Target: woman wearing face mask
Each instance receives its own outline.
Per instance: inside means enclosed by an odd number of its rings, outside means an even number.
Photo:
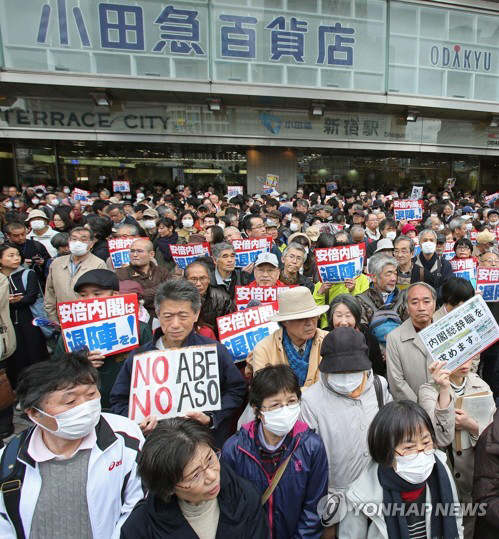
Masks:
[[[411,538],[459,539],[463,537],[461,514],[455,510],[459,502],[452,475],[445,463],[445,454],[437,450],[437,442],[434,429],[429,416],[422,408],[412,401],[390,402],[380,410],[370,425],[368,437],[369,451],[372,459],[358,479],[351,484],[346,491],[346,502],[343,508],[344,517],[339,523],[339,538],[344,539],[388,539]]]
[[[367,444],[367,430],[378,409],[392,400],[386,380],[372,372],[372,365],[367,356],[368,349],[364,335],[352,327],[338,327],[326,335],[321,346],[321,360],[319,364],[320,380],[306,390],[302,396],[301,419],[320,435],[325,445],[329,463],[329,493],[340,492],[359,476],[370,460]]]
[[[327,473],[328,465],[325,448],[321,438],[304,423],[299,420],[301,391],[296,375],[288,365],[267,366],[256,373],[249,387],[249,404],[253,408],[256,419],[246,424],[224,444],[221,460],[227,462],[238,475],[254,483],[262,495],[262,502],[266,511],[272,539],[282,539],[307,537],[320,539],[323,529],[317,507],[319,500],[327,493]],[[275,487],[270,493],[271,485]]]
[[[182,227],[178,232],[178,237],[184,239],[189,244],[190,234],[197,234],[198,231],[194,225],[195,221],[195,217],[192,211],[188,210],[184,210],[180,215],[180,219]]]

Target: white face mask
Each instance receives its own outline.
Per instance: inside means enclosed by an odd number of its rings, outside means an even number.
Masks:
[[[13,207],[13,205],[11,201],[8,201],[4,203],[4,206],[9,209]]]
[[[421,244],[421,248],[423,253],[429,255],[434,253],[436,249],[436,245],[434,242],[430,241],[426,241]]]
[[[63,192],[67,194],[71,193],[70,192],[70,188],[67,188],[67,187],[63,189]]]
[[[144,220],[143,223],[144,228],[148,229],[152,229],[156,227],[156,224],[154,220]]]
[[[468,230],[472,230],[473,228],[473,224],[471,223],[466,223],[466,229]]]
[[[373,209],[373,213],[377,214],[381,212],[380,211],[379,209]]]
[[[387,232],[385,237],[390,240],[393,241],[396,237],[396,232],[392,231],[388,232]]]
[[[30,223],[32,229],[35,230],[40,230],[44,229],[47,225],[46,224],[43,220],[32,220]]]
[[[296,223],[291,222],[289,227],[292,232],[296,232],[299,228],[299,225]]]
[[[442,224],[440,224],[438,228],[440,230],[442,230],[446,227]]]
[[[38,198],[34,198],[31,200],[32,204],[36,205],[39,204],[40,200]]]
[[[191,219],[185,219],[181,221],[183,222],[182,223],[184,228],[189,228],[193,227],[194,223],[195,222]]]
[[[69,440],[76,440],[84,437],[92,431],[100,420],[101,408],[100,396],[99,398],[88,401],[57,415],[53,416],[41,410],[36,409],[45,416],[55,419],[57,426],[57,430],[51,430],[34,419],[30,417],[31,420],[45,430],[61,438]]]
[[[266,412],[262,412],[264,419],[264,425],[266,429],[277,436],[283,436],[290,432],[299,417],[300,411],[300,403],[293,406],[284,406],[276,410]]]
[[[138,193],[136,196],[136,199],[139,200],[143,200],[145,197],[146,196],[142,193]]]
[[[88,249],[89,245],[83,242],[79,241],[70,241],[69,244],[69,248],[72,255],[77,256],[81,256],[85,255]]]
[[[364,377],[364,371],[358,371],[360,372],[346,373],[331,373],[327,375],[327,379],[328,383],[332,389],[337,392],[344,395],[349,395],[354,391],[362,384]]]
[[[438,217],[438,214],[436,213],[431,213],[431,216],[434,217]]]
[[[424,482],[430,475],[435,464],[435,458],[434,454],[428,455],[421,451],[413,460],[403,456],[395,456],[396,464],[396,468],[395,473],[411,484],[419,484]]]

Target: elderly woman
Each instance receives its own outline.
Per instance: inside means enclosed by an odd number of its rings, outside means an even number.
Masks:
[[[463,537],[462,520],[456,509],[459,503],[455,486],[450,472],[445,463],[445,455],[437,449],[436,435],[429,416],[420,406],[410,401],[391,402],[380,410],[371,423],[368,435],[369,452],[372,458],[363,472],[346,490],[345,516],[339,523],[339,538],[344,539],[375,539],[418,538],[457,539]]]
[[[282,266],[279,279],[284,285],[296,285],[305,286],[311,290],[313,289],[313,283],[311,279],[308,279],[303,276],[303,267],[307,257],[307,253],[304,247],[298,243],[290,243],[284,251],[281,260]]]
[[[281,328],[259,342],[254,349],[252,357],[248,359],[248,375],[251,371],[255,373],[267,365],[286,364],[290,366],[297,376],[301,387],[308,387],[318,380],[318,367],[320,360],[320,349],[324,338],[327,332],[317,328],[317,323],[320,316],[328,310],[329,306],[317,306],[314,301],[310,290],[305,287],[297,287],[284,291],[278,298],[279,313],[269,319],[279,323]]]
[[[299,420],[301,391],[297,377],[289,366],[285,365],[266,366],[255,375],[249,387],[249,403],[253,410],[256,419],[247,424],[226,442],[222,451],[222,461],[226,460],[238,475],[249,480],[259,488],[267,515],[272,539],[302,538],[320,538],[323,530],[317,507],[320,500],[327,492],[327,474],[328,466],[325,448],[321,438],[304,423]],[[279,469],[283,471],[282,476],[275,482]]]
[[[121,529],[121,539],[155,539],[162,537],[185,539],[208,539],[236,537],[240,539],[268,539],[268,529],[258,490],[248,481],[237,476],[228,465],[220,462],[209,429],[194,420],[181,418],[163,420],[145,442],[138,463],[138,473],[149,492],[147,498],[138,503]]]

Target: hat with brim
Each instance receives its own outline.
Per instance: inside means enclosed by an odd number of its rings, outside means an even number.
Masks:
[[[279,310],[277,314],[268,319],[272,321],[278,322],[308,318],[320,316],[329,310],[329,305],[318,306],[313,298],[312,294],[308,288],[302,286],[298,286],[287,290],[281,293],[278,298],[278,304]]]
[[[319,236],[320,236],[320,230],[318,227],[314,226],[309,226],[306,231],[306,235],[313,241],[317,241]]]
[[[478,244],[482,244],[493,243],[495,240],[495,235],[489,231],[488,230],[484,230],[484,231],[478,233],[476,239]]]
[[[24,220],[27,222],[33,219],[43,219],[47,221],[49,221],[49,219],[47,215],[41,210],[35,209],[30,212],[27,219]]]
[[[311,243],[311,239],[310,238],[306,233],[300,232],[296,232],[292,234],[291,234],[288,239],[288,245],[294,241],[298,238],[303,238],[308,241],[307,242],[310,248]]]
[[[350,327],[338,327],[327,334],[323,340],[320,353],[322,358],[319,364],[319,370],[324,373],[339,373],[364,371],[372,369],[372,364],[368,357],[368,349],[364,335],[362,332]]]
[[[393,250],[394,248],[393,242],[389,239],[387,238],[383,238],[378,241],[376,251],[375,249],[375,254],[376,254],[384,250]]]

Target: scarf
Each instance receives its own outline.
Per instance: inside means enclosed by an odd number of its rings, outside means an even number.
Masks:
[[[306,343],[305,351],[302,356],[296,349],[288,336],[285,328],[283,328],[283,336],[282,340],[284,349],[290,366],[297,376],[299,381],[300,387],[304,385],[308,372],[310,351],[313,343],[313,339],[309,339]]]
[[[427,484],[430,489],[432,510],[431,517],[431,538],[436,539],[457,539],[459,536],[457,527],[456,518],[453,514],[455,503],[450,481],[444,464],[435,455],[435,463],[432,472],[426,482],[421,484],[411,484],[398,475],[393,468],[378,466],[378,478],[383,489],[383,502],[385,507],[404,506],[401,493],[419,490]],[[399,511],[388,511],[384,517],[387,527],[389,539],[409,539],[409,534],[406,517]],[[436,504],[443,504],[438,515],[436,513]],[[445,515],[447,509],[449,516],[442,516],[442,511]],[[404,508],[409,511],[409,506]]]
[[[178,236],[177,232],[173,232],[170,236],[166,237],[160,237],[158,236],[157,240],[157,244],[166,262],[169,262],[173,260],[170,252],[169,245],[175,245],[178,240]]]

